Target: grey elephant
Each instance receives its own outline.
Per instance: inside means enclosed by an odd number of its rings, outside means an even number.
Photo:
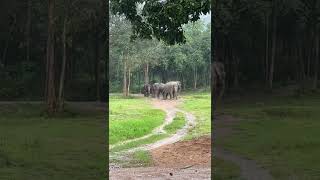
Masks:
[[[173,94],[173,98],[178,99],[178,95],[180,94],[181,90],[181,82],[179,81],[170,81],[172,82],[167,82],[173,85],[173,92],[172,90]]]
[[[142,91],[143,89],[143,93],[145,97],[149,97],[149,96],[151,92],[151,85],[150,84],[146,84],[144,85]]]
[[[164,86],[163,91],[163,99],[167,99],[168,95],[170,96],[170,99],[178,99],[178,96],[181,91],[181,82],[179,81],[169,81],[171,82],[167,82]]]
[[[166,83],[165,85],[164,83],[163,92],[163,98],[164,100],[168,98],[168,94],[170,97],[170,99],[172,99],[173,93],[173,85],[171,84]]]
[[[160,98],[160,94],[163,94],[164,84],[162,83],[154,83],[152,87],[152,95],[153,97]]]

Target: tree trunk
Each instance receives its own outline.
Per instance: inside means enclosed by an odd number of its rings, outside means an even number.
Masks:
[[[12,37],[11,36],[11,32],[10,35],[7,40],[5,46],[2,56],[2,63],[5,67],[6,63],[6,59],[7,53],[9,47],[9,43]]]
[[[311,77],[311,59],[312,49],[312,45],[310,48],[310,45],[307,45],[306,50],[307,64],[307,70],[306,75],[309,77]],[[312,43],[313,45],[312,41],[309,41],[311,45]]]
[[[238,69],[239,63],[239,58],[238,57],[234,57],[235,64],[234,71],[235,69],[234,74],[234,88],[237,88],[235,89],[239,88],[239,67]]]
[[[2,55],[2,60],[1,58],[0,64],[3,63],[1,64],[6,65],[7,61],[6,63],[6,58],[9,46],[10,41],[12,38],[12,34],[14,30],[16,23],[16,17],[14,17],[13,21],[10,28],[9,35],[9,36],[6,41],[4,49]]]
[[[67,58],[66,51],[66,39],[67,23],[67,19],[66,14],[64,18],[63,31],[62,35],[63,49],[63,58],[61,72],[59,88],[58,101],[59,107],[59,111],[61,111],[63,110],[64,100],[63,96],[64,94],[64,89],[66,65]]]
[[[131,70],[129,66],[128,68],[128,79],[127,92],[127,96],[131,95],[130,94],[130,90],[131,78]]]
[[[55,78],[54,57],[54,43],[55,45],[54,38],[54,12],[55,0],[48,0],[48,29],[47,50],[47,70],[46,75],[47,73],[46,83],[47,87],[46,89],[47,91],[46,96],[47,110],[49,114],[52,114],[56,112],[56,104],[55,83]]]
[[[197,68],[195,64],[194,69],[194,89],[197,89]]]
[[[127,69],[126,65],[127,67],[126,60],[124,60],[124,64],[123,75],[123,95],[126,96],[127,96],[127,80],[126,82],[127,78],[127,74],[126,76]]]
[[[269,88],[272,89],[273,87],[273,82],[274,68],[274,64],[276,52],[276,48],[277,34],[277,7],[276,0],[273,0],[273,24],[272,41],[272,45],[271,62],[270,66],[269,83]]]
[[[32,19],[31,15],[32,1],[33,0],[28,0],[28,5],[27,16],[26,33],[26,60],[29,61],[30,61],[30,52],[31,36],[31,17]]]
[[[140,72],[136,73],[138,74],[138,83],[140,89],[141,86],[141,77]]]
[[[267,13],[266,18],[266,44],[265,59],[265,81],[268,82],[268,78],[269,64],[269,56],[268,58],[269,52],[269,16]]]
[[[317,89],[318,80],[319,64],[319,31],[318,33],[317,29],[316,27],[315,36],[315,59],[314,74],[313,89]]]
[[[100,91],[100,81],[101,83],[100,76],[100,69],[99,52],[99,40],[98,33],[100,32],[96,32],[95,35],[94,50],[95,66],[95,76],[96,92],[96,101],[100,101],[101,100],[100,96],[101,98]]]
[[[144,69],[144,82],[145,84],[149,84],[149,65],[150,64],[146,63]]]

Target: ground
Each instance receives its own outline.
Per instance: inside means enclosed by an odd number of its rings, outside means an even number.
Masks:
[[[266,175],[266,172],[275,179],[283,180],[288,179],[319,179],[320,175],[320,167],[318,155],[320,142],[319,138],[320,118],[320,96],[316,93],[300,96],[295,96],[286,91],[286,94],[275,93],[271,94],[247,95],[238,96],[235,98],[227,98],[225,104],[218,111],[214,124],[216,131],[216,138],[215,147],[220,148],[219,153],[217,150],[217,156],[227,162],[231,162],[233,166],[237,166],[240,168],[239,177],[245,176],[247,170],[237,162],[244,161],[254,166],[253,168],[259,168],[260,172]]]
[[[161,179],[165,178],[170,179],[210,179],[211,175],[211,149],[210,126],[210,115],[202,117],[204,111],[210,112],[210,97],[206,94],[195,94],[183,96],[180,100],[162,100],[146,98],[139,98],[150,102],[152,108],[160,110],[166,113],[163,124],[155,128],[153,131],[135,139],[128,140],[118,146],[123,146],[123,148],[117,148],[118,145],[113,145],[110,150],[110,179]],[[206,108],[194,109],[189,112],[190,105],[186,104],[186,99],[195,102],[198,95],[201,105]],[[158,139],[152,138],[153,136],[160,137],[160,133],[162,137]],[[127,144],[131,144],[130,148],[125,148]],[[185,121],[181,120],[184,115]],[[144,143],[140,142],[144,139]],[[111,119],[110,123],[114,122]],[[147,167],[140,167],[142,166],[149,166]]]
[[[34,179],[44,179],[63,180],[76,179],[80,180],[95,179],[102,179],[105,175],[105,158],[103,155],[105,152],[104,132],[105,122],[105,104],[98,104],[94,102],[72,103],[67,103],[66,111],[50,118],[46,116],[44,109],[44,104],[40,102],[0,102],[0,179],[13,179],[17,180]]]

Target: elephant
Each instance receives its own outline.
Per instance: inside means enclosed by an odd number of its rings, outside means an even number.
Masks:
[[[212,81],[213,94],[214,102],[215,103],[221,99],[224,93],[225,85],[225,75],[224,64],[220,62],[216,61],[217,62],[213,62],[212,67],[213,71],[212,72],[213,74],[212,79],[213,83]]]
[[[178,96],[181,91],[181,82],[179,81],[170,81],[165,84],[163,90],[164,88],[163,92],[164,91],[163,95],[164,99],[167,99],[167,96],[170,95],[170,99],[174,98],[177,99],[178,99]]]
[[[151,85],[149,84],[145,84],[143,87],[143,93],[145,97],[149,97],[149,96],[151,92]]]
[[[177,99],[179,94],[181,91],[181,82],[179,81],[172,81],[168,82],[168,84],[172,84],[173,85],[172,96],[173,98]]]
[[[170,99],[172,99],[173,93],[173,85],[169,83],[169,85],[167,82],[165,85],[164,83],[163,90],[163,99],[167,99],[168,95],[170,95]]]
[[[154,83],[152,87],[152,92],[153,90],[152,95],[153,97],[160,98],[160,94],[164,94],[163,93],[164,84],[162,83]]]

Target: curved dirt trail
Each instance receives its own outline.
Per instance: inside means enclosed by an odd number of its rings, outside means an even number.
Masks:
[[[265,169],[258,165],[254,160],[250,160],[238,155],[226,150],[222,147],[215,145],[214,152],[214,156],[215,156],[220,159],[231,162],[233,163],[239,167],[241,172],[240,173],[241,178],[243,178],[247,180],[273,180],[273,178],[267,169]],[[214,120],[215,129],[214,138],[221,139],[232,134],[233,132],[232,128],[231,126],[239,121],[239,120],[227,115],[221,115],[219,114],[215,116],[215,122]]]
[[[183,128],[179,129],[176,133],[166,138],[160,140],[153,143],[144,145],[126,150],[113,153],[115,155],[111,155],[111,157],[117,157],[122,159],[125,157],[122,157],[128,153],[132,153],[141,150],[148,150],[148,151],[159,147],[164,145],[171,144],[177,142],[187,135],[189,129],[193,128],[195,126],[196,120],[195,116],[194,116],[190,113],[181,110],[175,107],[182,101],[168,100],[152,99],[152,104],[154,108],[160,109],[166,112],[166,115],[164,123],[152,131],[152,133],[145,135],[145,136],[129,140],[110,146],[109,150],[117,146],[140,140],[146,139],[154,135],[165,133],[164,127],[168,125],[173,122],[173,120],[175,117],[177,112],[180,112],[184,114],[186,119],[186,123]]]
[[[165,133],[164,127],[167,125],[171,124],[176,115],[177,112],[180,112],[184,114],[186,119],[186,123],[184,127],[180,129],[174,134],[169,137],[163,139],[156,142],[139,147],[131,149],[127,152],[131,153],[136,151],[139,150],[151,150],[159,147],[164,145],[171,144],[177,142],[182,139],[185,135],[187,135],[189,129],[193,128],[195,125],[195,121],[196,117],[191,114],[181,110],[175,107],[181,102],[173,101],[167,101],[155,99],[153,99],[152,102],[153,106],[166,112],[166,116],[165,121],[158,129],[158,132]]]
[[[191,165],[186,167],[160,167],[158,166],[148,167],[128,168],[112,167],[112,164],[109,170],[110,174],[109,178],[112,180],[129,180],[150,179],[154,180],[169,179],[179,179],[183,180],[196,179],[210,179],[211,175],[211,170],[210,166]],[[153,143],[122,151],[114,153],[116,157],[121,157],[123,160],[127,158],[127,155],[139,150],[144,150],[151,151],[149,150],[159,149],[159,147],[165,147],[172,144],[176,143],[186,136],[189,130],[195,126],[196,122],[196,118],[190,113],[181,110],[176,107],[182,101],[152,99],[152,104],[155,108],[160,109],[166,112],[166,117],[164,122],[161,126],[157,128],[150,134],[140,138],[125,142],[126,143],[147,138],[158,133],[165,133],[164,127],[172,122],[178,111],[184,114],[186,119],[186,122],[183,128],[179,129],[176,133],[168,137]]]

